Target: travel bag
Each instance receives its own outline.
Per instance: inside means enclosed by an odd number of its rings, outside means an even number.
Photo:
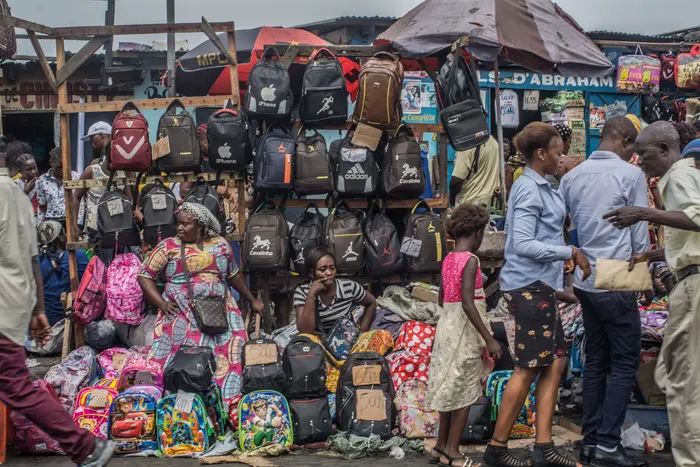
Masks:
[[[393,130],[399,125],[402,117],[400,95],[403,85],[404,71],[402,63],[398,57],[388,52],[378,52],[362,66],[359,77],[359,90],[357,100],[355,104],[353,118],[356,123],[361,123],[385,130]]]
[[[314,202],[310,202],[296,222],[290,229],[289,238],[290,258],[291,270],[301,274],[308,273],[305,260],[306,254],[315,248],[323,245],[323,232],[324,217],[320,213],[317,206]],[[312,207],[316,212],[310,211]]]
[[[337,274],[358,274],[362,272],[365,260],[364,233],[360,219],[351,211],[346,203],[341,201],[330,212],[324,223],[325,241],[325,247],[335,256]]]
[[[410,241],[412,245],[410,245],[404,256],[408,272],[430,272],[437,273],[441,272],[442,262],[447,252],[447,247],[445,230],[440,218],[425,201],[421,201],[416,204],[411,212],[406,218],[403,244]],[[428,210],[422,213],[415,211],[422,203]]]
[[[326,194],[333,191],[332,177],[328,151],[325,139],[316,129],[311,136],[307,137],[303,128],[298,133],[295,161],[294,190],[298,195]]]

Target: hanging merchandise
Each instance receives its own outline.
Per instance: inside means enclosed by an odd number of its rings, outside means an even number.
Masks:
[[[307,137],[303,126],[299,131],[297,139],[294,180],[294,192],[300,195],[325,194],[333,192],[331,170],[328,151],[325,138],[315,129],[310,137]]]
[[[289,242],[290,250],[291,270],[301,274],[306,274],[308,271],[305,261],[305,255],[313,249],[323,245],[323,230],[324,218],[320,213],[317,206],[314,202],[310,202],[295,224],[290,228]],[[311,212],[312,207],[316,212]]]
[[[257,120],[290,120],[293,104],[293,97],[290,76],[276,48],[272,47],[265,50],[262,58],[255,64],[248,77],[248,86],[245,98],[245,107],[250,117]]]
[[[150,167],[152,162],[151,149],[149,138],[148,122],[133,102],[128,101],[113,121],[111,138],[112,138],[109,162],[111,170],[122,170],[138,172],[146,172]],[[131,109],[136,115],[130,115],[125,112]]]
[[[689,53],[681,53],[677,56],[675,64],[675,80],[678,87],[685,88],[700,88],[700,44],[696,44],[691,49]]]
[[[140,245],[140,236],[135,224],[132,201],[128,199],[122,190],[114,186],[113,179],[115,172],[112,172],[109,178],[105,193],[100,198],[97,208],[97,229],[101,242],[101,248],[115,248],[118,246],[136,246]]]
[[[674,54],[670,52],[661,55],[661,80],[667,83],[675,84],[675,68],[676,58]]]
[[[250,129],[246,114],[242,111],[229,108],[224,108],[212,114],[208,121],[207,130],[207,135],[209,158],[209,162],[212,168],[219,170],[223,170],[239,172],[245,172],[252,159],[252,145],[250,139]]]
[[[421,201],[416,204],[406,220],[404,237],[402,243],[401,252],[405,254],[408,272],[440,272],[443,258],[447,253],[446,234],[439,216],[429,207],[425,201]],[[423,213],[417,213],[416,209],[422,204],[429,210]]]
[[[368,274],[374,277],[384,277],[401,272],[404,266],[404,260],[403,255],[400,251],[401,247],[401,243],[396,228],[391,220],[386,214],[386,209],[373,213],[375,206],[374,202],[370,207],[364,231],[365,235],[366,267]]]
[[[637,46],[636,54],[632,55],[627,55],[621,56],[618,60],[616,88],[622,92],[639,93],[655,93],[659,91],[659,87],[661,71],[661,64],[657,57],[643,55],[641,47]]]
[[[642,118],[646,123],[650,124],[655,122],[661,120],[664,112],[661,105],[659,100],[656,96],[652,95],[643,95],[642,98]],[[601,129],[604,125],[600,125]]]
[[[293,189],[293,167],[296,144],[293,138],[288,131],[273,125],[260,139],[254,158],[254,187],[256,191],[278,194],[285,194]]]
[[[322,48],[311,57],[306,67],[302,83],[302,94],[299,106],[300,116],[305,123],[314,124],[345,123],[348,116],[348,95],[342,66],[334,54],[326,48]]]
[[[161,171],[166,173],[195,171],[201,169],[201,158],[200,147],[196,132],[196,126],[194,118],[185,108],[184,104],[178,99],[174,99],[159,120],[158,135],[158,140],[168,139],[170,151],[167,155],[158,159],[156,164]]]
[[[330,212],[324,223],[325,245],[335,258],[336,262],[336,269],[339,274],[358,274],[362,272],[365,259],[364,236],[361,221],[349,208],[345,202],[339,202]]]
[[[357,123],[361,123],[385,130],[393,130],[398,126],[401,120],[401,111],[400,96],[404,75],[404,68],[398,57],[388,52],[378,52],[362,66],[359,77],[359,89],[358,98],[354,108],[353,120]]]
[[[422,162],[420,145],[409,128],[401,124],[387,145],[382,159],[383,163],[381,180],[382,192],[388,197],[405,199],[416,198],[422,195],[426,182],[424,173],[422,169]]]
[[[519,108],[518,95],[513,89],[500,90],[500,101],[501,123],[504,128],[517,128],[519,125]]]
[[[198,178],[187,193],[184,200],[185,202],[199,204],[207,208],[219,222],[219,224],[222,228],[225,224],[225,214],[221,199],[214,186],[210,185],[203,177],[198,177]]]
[[[375,194],[379,179],[379,167],[377,163],[377,156],[375,152],[365,147],[357,146],[351,143],[355,132],[351,129],[340,142],[334,141],[331,145],[330,154],[333,171],[333,178],[334,188],[340,197],[368,197]]]
[[[154,247],[167,238],[171,238],[177,236],[177,225],[175,213],[177,206],[177,201],[172,191],[163,183],[161,179],[156,179],[153,188],[142,197],[141,206],[143,217],[143,240],[145,244]]]
[[[265,200],[248,219],[245,228],[242,256],[244,265],[252,272],[276,272],[288,267],[289,255],[289,246],[288,242],[289,228],[284,215],[271,201]]]

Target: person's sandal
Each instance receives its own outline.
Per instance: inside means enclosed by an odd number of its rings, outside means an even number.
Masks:
[[[444,453],[442,450],[435,448],[433,448],[431,454],[431,458],[430,463],[435,465],[439,464],[440,460],[440,457],[445,454]],[[432,452],[435,452],[439,454],[439,456],[437,457],[433,456]]]
[[[504,446],[497,446],[489,443],[484,454],[484,464],[488,467],[531,467],[532,463],[528,460],[523,460],[516,456],[508,449],[507,442],[501,441],[494,438],[492,440]]]
[[[448,459],[448,463],[442,463],[441,460],[438,464],[439,467],[477,467],[478,464],[475,464],[471,458],[465,456],[456,458],[453,458],[446,454],[442,452],[442,456]],[[465,461],[461,464],[454,464],[454,461],[461,461]]]
[[[548,443],[535,444],[533,452],[533,467],[578,467],[579,463],[562,455],[557,452],[553,442]]]

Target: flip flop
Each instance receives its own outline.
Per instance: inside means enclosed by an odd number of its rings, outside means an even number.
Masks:
[[[440,460],[440,457],[445,454],[444,453],[443,451],[435,448],[433,448],[431,452],[431,458],[430,463],[435,465],[439,464]],[[432,455],[432,451],[438,452],[437,453],[441,456],[437,457],[437,458]]]
[[[472,459],[468,457],[464,456],[459,458],[453,458],[449,456],[444,453],[441,454],[449,460],[447,464],[440,462],[438,464],[439,467],[475,467],[479,465],[479,464],[474,463]],[[459,461],[464,460],[463,464],[454,464],[455,460]]]

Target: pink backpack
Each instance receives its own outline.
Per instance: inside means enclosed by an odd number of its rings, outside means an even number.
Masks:
[[[83,275],[76,295],[74,301],[73,320],[79,324],[86,325],[98,319],[104,314],[107,301],[106,293],[106,286],[107,270],[103,262],[95,255],[89,262]]]
[[[107,439],[108,431],[108,421],[111,405],[114,399],[118,394],[117,390],[106,388],[88,387],[82,389],[79,393],[76,400],[76,407],[73,415],[73,419],[78,426],[89,431],[94,435],[102,439]]]
[[[139,285],[137,279],[141,264],[138,257],[132,253],[126,253],[115,256],[107,271],[107,284],[106,288],[107,302],[105,317],[112,321],[135,326],[141,324],[145,316],[145,308],[142,290]]]
[[[111,348],[105,350],[99,354],[99,363],[103,370],[104,376],[106,378],[113,378],[118,379],[125,364],[130,354],[129,350],[121,348]]]
[[[47,454],[64,454],[57,442],[51,438],[42,430],[18,412],[13,411],[10,415],[11,424],[14,430],[13,440],[16,447],[21,453],[46,455]],[[43,380],[37,380],[32,383],[34,387],[41,391],[45,391],[58,401],[58,397],[52,388],[50,384]]]
[[[122,370],[118,385],[118,390],[120,394],[130,387],[137,385],[152,385],[160,388],[164,388],[163,377],[163,369],[160,364],[152,360],[148,360],[144,355],[132,353],[129,357]]]

